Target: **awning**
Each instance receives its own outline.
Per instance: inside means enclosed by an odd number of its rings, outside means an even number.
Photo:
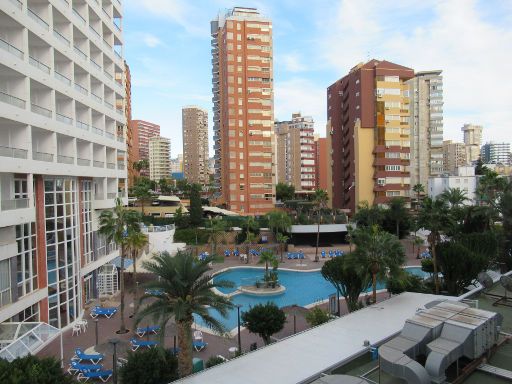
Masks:
[[[0,357],[9,361],[31,354],[34,355],[44,346],[60,334],[60,330],[43,322],[24,322],[20,323],[4,323],[0,324],[0,345],[5,346],[0,349]]]
[[[119,256],[115,258],[108,264],[112,264],[118,268],[121,268],[121,256]],[[125,258],[124,259],[124,269],[128,268],[129,267],[133,264],[133,261],[131,259]]]

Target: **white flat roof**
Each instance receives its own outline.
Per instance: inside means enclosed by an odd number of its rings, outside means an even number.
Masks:
[[[348,232],[347,224],[320,224],[320,233]],[[312,224],[308,225],[291,225],[291,233],[317,233],[318,229],[317,224]],[[355,225],[351,225],[354,227],[355,229]]]
[[[371,344],[379,344],[401,331],[405,321],[416,313],[417,309],[424,308],[424,305],[434,300],[442,300],[457,299],[452,297],[407,292],[322,325],[311,329],[245,355],[178,381],[178,383],[196,384],[264,384],[273,383],[288,384],[307,383],[315,379],[322,373],[334,368],[364,352],[363,342],[368,339]]]

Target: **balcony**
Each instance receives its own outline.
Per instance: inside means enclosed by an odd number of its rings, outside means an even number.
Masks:
[[[9,147],[4,146],[0,146],[0,156],[7,157],[25,159],[27,159],[27,155],[28,151],[24,149]]]
[[[22,8],[22,2],[19,0],[11,0],[12,5],[13,4],[21,10]]]
[[[102,98],[98,96],[91,91],[91,95],[94,100],[101,104],[102,102]]]
[[[93,162],[93,166],[96,167],[100,168],[104,168],[104,163],[105,162],[101,161],[94,160]]]
[[[77,165],[82,166],[90,166],[91,160],[87,159],[77,158]]]
[[[65,124],[72,125],[73,123],[73,119],[67,116],[60,113],[56,112],[56,120],[61,122]]]
[[[85,95],[88,95],[88,90],[84,87],[77,83],[75,83],[74,86],[76,90]]]
[[[33,11],[29,8],[27,8],[27,12],[30,18],[31,18],[38,24],[42,27],[47,30],[49,30],[49,26],[42,18],[37,15],[37,12]]]
[[[81,49],[76,46],[73,47],[73,48],[75,52],[79,57],[85,61],[87,61],[87,56]]]
[[[92,126],[92,132],[99,135],[103,136],[104,135],[104,131],[94,126]],[[103,168],[103,165],[102,166]]]
[[[110,169],[115,169],[115,163],[109,162],[107,162],[107,168]]]
[[[58,155],[57,157],[57,161],[58,163],[67,164],[73,164],[74,162],[74,158],[70,156],[62,155]]]
[[[54,73],[55,78],[64,83],[68,85],[69,87],[71,84],[71,79],[70,79],[64,75],[56,71]]]
[[[27,198],[17,198],[19,199],[15,199],[3,200],[1,202],[1,210],[4,211],[11,210],[28,208],[29,206],[29,199]]]
[[[70,44],[70,41],[59,32],[58,31],[54,29],[53,32],[55,37],[59,40],[64,44],[68,46],[69,48]]]
[[[114,140],[115,138],[114,134],[113,134],[109,132],[105,132],[105,136],[110,139]]]
[[[19,98],[15,96],[9,94],[2,91],[0,91],[0,101],[7,103],[20,108],[25,109],[26,101]]]
[[[72,7],[72,12],[74,16],[78,19],[81,24],[85,26],[86,25],[86,21],[85,18],[80,15],[78,11],[73,8]]]
[[[125,141],[124,137],[122,136],[117,136],[117,141],[121,143],[124,143]]]
[[[104,105],[108,107],[109,109],[113,110],[114,106],[113,108],[113,104],[105,100],[104,101]]]
[[[78,120],[77,119],[76,124],[77,128],[82,129],[86,131],[90,130],[89,129],[89,125],[86,123],[82,122]]]
[[[50,67],[36,59],[31,56],[29,56],[29,63],[33,66],[48,74],[50,74]]]
[[[90,25],[89,26],[89,30],[99,39],[101,39],[101,37],[99,33]]]
[[[53,158],[54,156],[53,154],[40,152],[35,151],[32,156],[34,160],[41,161],[49,162],[53,162]]]
[[[48,109],[37,105],[33,103],[31,103],[31,111],[33,112],[49,118],[52,118],[52,111]]]
[[[101,66],[97,63],[96,63],[91,57],[90,62],[93,66],[94,67],[98,70],[101,71]]]
[[[125,162],[123,161],[119,161],[118,164],[118,169],[120,170],[124,170],[125,168]]]
[[[115,192],[108,192],[107,195],[107,199],[113,199],[117,198],[117,193]]]
[[[24,52],[14,46],[1,38],[0,39],[0,47],[6,51],[21,59],[25,58],[24,57]]]

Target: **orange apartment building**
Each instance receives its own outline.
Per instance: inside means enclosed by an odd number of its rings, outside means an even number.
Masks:
[[[215,178],[217,189],[217,203],[223,205],[228,209],[244,214],[257,215],[264,214],[274,208],[275,200],[275,168],[273,156],[274,139],[273,92],[272,23],[255,9],[236,7],[220,15],[211,22],[212,50],[214,144],[215,156]]]
[[[131,120],[129,123],[129,130],[131,134],[133,157],[136,161],[144,159],[149,160],[149,139],[152,137],[160,137],[160,126],[156,124],[141,120]],[[143,176],[149,177],[149,169],[145,170],[141,170],[140,175]]]

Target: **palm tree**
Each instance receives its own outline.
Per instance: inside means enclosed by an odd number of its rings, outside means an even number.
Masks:
[[[287,232],[292,224],[292,221],[290,217],[285,211],[274,210],[266,214],[268,222],[268,226],[273,233],[276,234],[279,232]]]
[[[289,239],[289,237],[281,233],[277,233],[276,238],[277,241],[280,245],[280,262],[283,262],[283,254],[284,246],[287,242]]]
[[[376,294],[377,278],[384,278],[388,270],[390,275],[396,276],[405,260],[405,253],[402,245],[397,237],[387,232],[383,231],[376,225],[371,227],[358,227],[353,233],[354,241],[356,245],[355,253],[371,276],[372,280],[373,302],[375,303],[377,298]]]
[[[425,192],[424,186],[420,183],[413,185],[413,191],[417,194],[416,209],[417,210],[419,209],[420,203],[420,194]]]
[[[444,191],[443,192],[439,197],[444,200],[451,205],[449,207],[458,208],[465,203],[464,202],[468,200],[467,197],[466,191],[459,188],[449,188]]]
[[[131,194],[137,198],[141,205],[141,209],[143,217],[145,215],[144,208],[146,202],[150,201],[153,195],[151,191],[152,184],[150,180],[146,177],[139,177],[136,181],[131,190]]]
[[[158,277],[145,285],[145,289],[158,290],[158,294],[143,295],[141,302],[148,300],[151,302],[136,313],[136,324],[140,323],[145,317],[151,317],[162,329],[160,336],[163,342],[165,335],[163,331],[169,320],[174,319],[177,328],[179,349],[178,360],[178,367],[181,378],[192,373],[192,340],[191,333],[195,315],[199,317],[207,327],[223,335],[226,331],[225,326],[211,314],[209,309],[213,309],[219,312],[224,319],[233,305],[228,297],[217,295],[212,288],[232,287],[233,283],[226,281],[214,281],[208,273],[210,269],[208,263],[212,261],[211,256],[200,262],[188,252],[179,251],[173,258],[166,251],[149,261],[143,263],[144,268]]]
[[[210,232],[210,236],[209,240],[211,243],[211,251],[212,255],[216,255],[217,246],[219,235],[225,231],[226,227],[224,222],[221,217],[217,217],[213,219],[210,219],[210,224],[209,228]]]
[[[261,251],[259,262],[261,264],[265,263],[265,277],[267,280],[268,276],[268,268],[270,264],[273,268],[276,268],[278,264],[277,258],[276,257],[272,251],[266,250],[262,252]]]
[[[149,169],[149,160],[147,159],[142,159],[140,160],[132,163],[134,164],[132,165],[133,169],[139,172],[144,169],[145,170]]]
[[[256,240],[256,235],[253,233],[249,231],[247,231],[246,234],[246,238],[244,242],[246,245],[246,262],[248,265],[249,261],[249,248],[250,244],[253,244]]]
[[[347,233],[345,237],[345,238],[349,243],[349,252],[352,253],[352,249],[353,237],[354,228],[352,225],[348,224],[347,227]]]
[[[317,189],[313,196],[313,202],[315,206],[315,210],[317,213],[317,230],[316,245],[315,258],[315,262],[319,262],[318,249],[319,245],[320,229],[321,216],[321,212],[326,206],[328,199],[328,195],[326,191],[321,189]]]
[[[417,253],[417,257],[415,258],[419,259],[420,257],[420,246],[423,245],[424,241],[421,237],[417,236],[415,236],[413,240],[413,254],[414,252],[414,246],[416,246]]]
[[[395,221],[396,227],[396,236],[400,239],[400,223],[406,220],[408,215],[408,212],[405,206],[405,199],[398,197],[396,198],[392,198],[389,202],[388,206],[390,218]]]
[[[118,333],[125,333],[127,332],[124,320],[124,263],[125,253],[128,243],[128,238],[130,233],[141,232],[139,223],[140,215],[137,211],[127,209],[123,206],[120,197],[115,200],[115,207],[111,210],[103,210],[99,219],[99,233],[105,236],[107,242],[113,241],[121,248],[120,257],[121,255],[120,276],[120,318],[121,324]]]
[[[136,267],[137,257],[139,253],[148,243],[148,236],[143,233],[139,229],[139,231],[128,233],[127,242],[127,246],[131,251],[131,255],[133,263],[133,282],[137,285],[137,271]],[[134,301],[135,307],[134,311],[137,312],[138,301],[138,297],[137,286],[135,285],[135,290]]]
[[[436,248],[441,239],[441,234],[451,227],[452,221],[446,201],[440,198],[434,200],[428,196],[424,201],[418,215],[418,223],[419,227],[431,231],[427,238],[432,251],[432,258],[434,273],[435,289],[435,293],[439,295],[439,283],[438,274],[437,255]]]

